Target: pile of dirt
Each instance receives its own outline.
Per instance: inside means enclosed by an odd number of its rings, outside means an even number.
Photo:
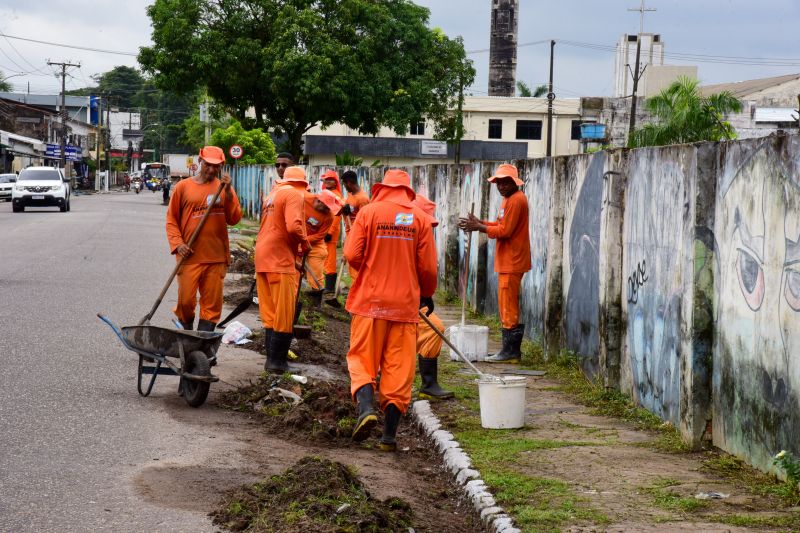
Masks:
[[[309,379],[306,384],[299,383],[288,375],[278,376],[264,375],[255,382],[224,392],[221,396],[220,403],[223,407],[244,412],[252,412],[265,416],[265,422],[276,430],[285,433],[291,431],[322,441],[338,440],[338,446],[350,446],[350,439],[355,423],[355,408],[346,384]],[[380,430],[375,428],[376,436],[380,437]]]
[[[288,533],[314,531],[320,533],[349,531],[356,532],[407,531],[412,523],[413,513],[409,504],[397,497],[382,501],[371,496],[352,469],[341,463],[313,457],[305,457],[281,474],[255,484],[243,487],[226,498],[218,510],[211,513],[215,525],[233,531],[271,532],[279,531]]]
[[[254,254],[250,251],[237,248],[233,248],[231,251],[232,260],[229,268],[229,272],[251,274],[255,272],[254,259]]]

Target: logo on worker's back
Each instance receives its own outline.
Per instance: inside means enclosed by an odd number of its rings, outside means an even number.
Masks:
[[[215,195],[211,194],[207,196],[206,201],[206,205],[210,205]],[[222,202],[222,198],[220,197],[218,197],[216,201],[216,204],[221,204]]]
[[[397,213],[395,220],[395,225],[400,226],[409,226],[413,224],[414,218],[413,213]]]
[[[498,216],[498,220],[503,218],[505,213],[505,209],[503,208],[499,210]]]
[[[307,219],[307,223],[312,226],[316,227],[320,222],[315,218],[314,217],[310,217]]]

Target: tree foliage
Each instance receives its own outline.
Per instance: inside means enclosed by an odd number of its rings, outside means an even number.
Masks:
[[[685,77],[681,77],[662,92],[646,101],[645,107],[653,116],[654,122],[642,126],[630,135],[628,145],[632,147],[657,146],[707,141],[729,140],[736,138],[735,130],[728,121],[724,120],[725,114],[742,112],[742,103],[729,92],[723,92],[704,97],[700,93],[698,80]]]
[[[532,89],[526,82],[520,80],[516,82],[517,93],[519,97],[536,97],[536,98],[544,96],[548,93],[548,85],[539,85]]]
[[[138,59],[146,72],[153,74],[159,87],[180,92],[192,92],[200,84],[207,86],[208,94],[247,127],[264,127],[288,136],[294,156],[300,156],[302,135],[315,125],[328,126],[338,121],[365,134],[376,134],[383,125],[403,134],[412,122],[426,116],[435,121],[447,119],[459,86],[469,86],[475,73],[466,58],[462,44],[427,26],[429,11],[407,0],[157,0],[147,9],[153,25],[153,46],[142,48]],[[254,120],[245,115],[251,107],[255,113]]]
[[[0,71],[0,91],[7,92],[11,92],[13,88],[11,84],[4,77],[2,71]]]
[[[243,148],[244,154],[239,160],[240,164],[250,165],[261,164],[273,164],[276,159],[276,152],[274,144],[269,134],[258,128],[249,130],[245,130],[241,123],[234,120],[228,128],[218,129],[211,135],[211,144],[222,148],[226,155],[227,164],[232,164],[234,159],[229,156],[229,148],[236,144]]]

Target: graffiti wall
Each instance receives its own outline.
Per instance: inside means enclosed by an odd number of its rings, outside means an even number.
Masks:
[[[696,148],[686,146],[638,150],[632,153],[629,158],[623,229],[623,252],[622,271],[625,279],[621,301],[626,328],[621,369],[621,388],[629,392],[638,403],[678,427],[680,419],[681,360],[684,356],[683,339],[688,328],[683,320],[689,316],[683,309],[685,300],[692,298],[685,293],[686,275],[691,279],[692,271],[685,273],[683,259],[692,249],[686,249],[687,239],[693,232],[693,221],[688,212],[695,201],[689,196],[688,180],[695,178]]]
[[[787,138],[771,137],[722,145],[719,155],[719,173],[714,227],[718,260],[716,274],[716,337],[713,362],[714,443],[764,468],[770,467],[771,456],[783,449],[800,456],[800,142],[797,137]]]
[[[567,163],[565,193],[563,243],[563,294],[564,308],[563,317],[564,341],[567,348],[579,356],[584,370],[589,376],[597,376],[599,371],[599,256],[603,179],[607,155],[604,151],[595,154],[570,157]]]

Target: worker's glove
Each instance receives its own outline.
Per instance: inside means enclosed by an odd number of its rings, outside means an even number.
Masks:
[[[329,242],[332,240],[332,235],[330,234],[326,234],[324,237],[324,242],[328,243]]]
[[[353,212],[352,207],[350,204],[345,204],[342,208],[340,212],[340,215],[344,216],[348,216],[352,215]]]
[[[427,307],[426,317],[430,315],[434,310],[434,302],[432,297],[424,297],[424,296],[420,298],[420,309]]]

